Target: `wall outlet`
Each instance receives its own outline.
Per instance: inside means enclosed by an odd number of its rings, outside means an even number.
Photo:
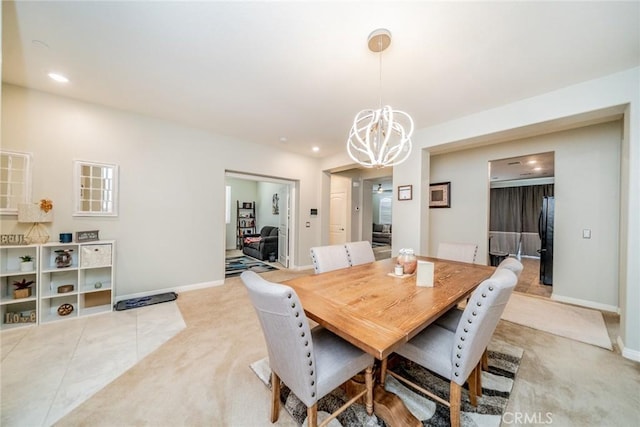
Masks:
[[[591,229],[583,229],[583,238],[586,239],[590,239],[591,237]]]

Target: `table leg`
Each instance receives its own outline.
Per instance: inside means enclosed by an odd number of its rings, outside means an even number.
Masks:
[[[395,394],[386,390],[379,384],[375,384],[373,392],[373,408],[375,415],[383,420],[390,427],[421,427],[422,423],[409,411],[402,400]],[[349,396],[353,396],[366,388],[365,384],[357,379],[353,379],[345,383],[345,393]],[[359,403],[365,404],[364,396]]]

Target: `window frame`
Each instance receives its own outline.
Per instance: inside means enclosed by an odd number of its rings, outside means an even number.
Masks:
[[[118,194],[119,168],[117,164],[106,163],[78,160],[74,160],[73,204],[74,203],[72,216],[93,217],[99,216],[114,217],[118,216]],[[83,208],[83,203],[88,203],[92,206],[98,203],[101,209]],[[84,193],[88,191],[95,194],[100,192],[100,199],[93,199],[91,193],[87,198]],[[94,168],[102,168],[101,176],[94,176],[93,172]],[[84,167],[89,167],[92,172],[88,175],[83,175],[82,171]],[[100,186],[93,186],[95,180],[100,180]],[[88,189],[83,185],[88,179],[90,183]],[[111,193],[111,199],[104,197],[105,193]],[[111,176],[105,176],[104,172],[110,170]],[[107,188],[104,188],[105,181],[107,181]]]
[[[0,150],[0,168],[5,169],[2,165],[4,164],[4,158],[7,158],[6,178],[3,171],[0,180],[0,215],[18,215],[18,204],[23,203],[29,203],[31,199],[32,189],[32,154],[30,153],[6,150]],[[13,162],[13,158],[21,158],[24,163],[24,167],[21,172],[21,181],[12,181],[15,169],[11,167]],[[22,197],[18,196],[13,196],[15,189],[13,187],[18,184],[23,186],[23,190]]]

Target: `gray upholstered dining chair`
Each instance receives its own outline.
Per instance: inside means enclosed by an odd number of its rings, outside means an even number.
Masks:
[[[363,264],[373,262],[375,261],[375,256],[371,244],[367,241],[359,241],[357,242],[349,242],[345,244],[346,251],[348,256],[348,259],[351,266]]]
[[[343,245],[335,245],[312,247],[310,250],[311,256],[316,274],[350,267],[349,258],[345,246]]]
[[[469,263],[474,263],[475,261],[478,245],[471,243],[460,243],[442,242],[439,243],[436,257],[438,258]]]
[[[497,267],[496,271],[502,269],[508,269],[512,271],[517,276],[518,280],[523,270],[523,264],[519,261],[517,259],[508,257],[503,260]]]
[[[434,372],[450,381],[449,402],[439,397],[390,370],[386,370],[386,363],[382,363],[381,382],[387,373],[427,395],[450,407],[451,426],[456,427],[460,425],[461,389],[465,382],[469,382],[469,397],[472,405],[476,405],[476,384],[479,374],[478,363],[492,336],[506,304],[515,286],[517,279],[514,273],[507,269],[501,269],[478,286],[469,300],[455,332],[450,331],[435,324],[429,326],[396,350],[396,353]]]
[[[370,416],[373,412],[373,388],[372,369],[374,358],[322,327],[311,329],[300,301],[295,291],[287,286],[267,281],[253,271],[242,272],[241,278],[248,291],[262,328],[268,351],[269,365],[272,372],[271,377],[272,401],[271,423],[276,422],[279,416],[280,392],[280,381],[287,385],[291,390],[307,407],[308,425],[315,427],[317,423],[317,404],[320,399],[362,371],[365,371],[365,390],[359,393],[332,414],[320,425],[324,425],[366,394],[366,410]]]
[[[450,331],[455,332],[462,317],[463,310],[454,307],[448,311],[433,323]],[[519,278],[521,273],[523,270],[523,265],[517,260],[513,258],[505,258],[497,267],[494,273],[494,275],[502,269],[506,269],[512,271],[516,277],[516,283]],[[484,371],[488,371],[488,356],[485,350],[482,356],[481,361],[481,367]],[[481,391],[481,385],[478,383],[478,390]]]
[[[455,332],[462,316],[463,310],[457,308],[453,308],[437,319],[434,323],[450,331]],[[517,260],[513,258],[507,258],[498,265],[494,273],[495,274],[502,269],[507,269],[513,272],[516,276],[516,280],[519,279],[520,275],[523,270],[523,265]]]

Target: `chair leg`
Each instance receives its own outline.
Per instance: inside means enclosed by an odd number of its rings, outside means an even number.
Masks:
[[[307,426],[310,427],[317,427],[317,403],[316,403],[310,407],[307,408]]]
[[[485,349],[481,358],[482,370],[488,372],[488,352],[486,348]]]
[[[366,411],[369,416],[373,415],[373,370],[372,366],[368,366],[365,372],[365,383],[367,391],[366,396]]]
[[[476,368],[477,379],[476,380],[476,390],[475,392],[478,397],[482,397],[482,371],[481,364],[480,362]]]
[[[461,397],[461,386],[451,380],[450,385],[450,396],[449,400],[450,404],[450,415],[451,427],[460,427],[460,419]]]
[[[380,385],[384,388],[387,371],[387,364],[388,360],[389,359],[385,358],[381,361],[380,368],[380,376],[379,381]]]
[[[477,381],[478,375],[477,377],[477,372],[479,364],[470,374],[467,380],[468,384],[469,394],[469,399],[472,406],[477,407]]]
[[[274,423],[278,420],[279,416],[280,391],[280,380],[278,376],[273,372],[271,374],[272,395],[271,408],[271,422]]]

